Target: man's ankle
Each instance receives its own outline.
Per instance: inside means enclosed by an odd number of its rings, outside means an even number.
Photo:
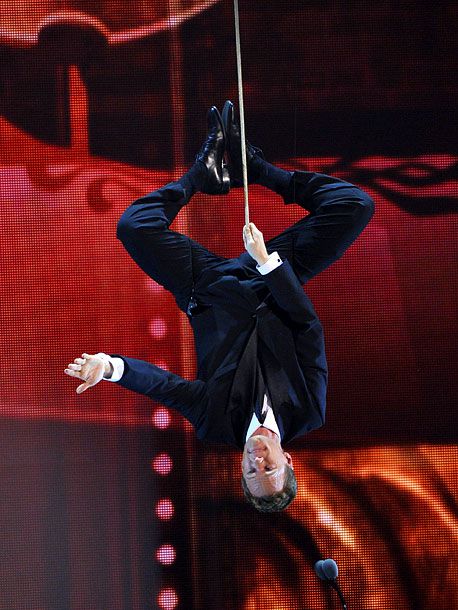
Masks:
[[[195,193],[201,191],[204,185],[207,178],[207,169],[204,163],[200,161],[196,161],[191,167],[186,174],[185,174],[180,178],[180,182],[185,190],[190,197]]]
[[[265,161],[262,157],[255,155],[250,161],[247,168],[248,178],[248,183],[260,184],[259,180],[260,180],[262,175],[264,171],[264,167]]]
[[[291,172],[278,167],[270,163],[259,157],[254,157],[250,164],[250,177],[256,178],[252,181],[261,185],[281,195],[283,195],[289,188],[292,176]]]

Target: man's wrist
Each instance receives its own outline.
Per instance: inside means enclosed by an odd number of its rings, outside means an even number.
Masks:
[[[261,266],[265,264],[269,259],[269,256],[266,251],[265,254],[262,255],[257,257],[256,260],[258,266]]]
[[[283,263],[277,252],[275,251],[269,255],[266,261],[262,265],[258,264],[257,267],[258,272],[262,275],[267,275]]]
[[[119,381],[122,377],[124,373],[124,361],[119,357],[112,357],[104,353],[99,353],[95,355],[102,359],[104,363],[103,379],[111,382],[115,382]]]
[[[113,365],[112,365],[111,361],[108,360],[104,360],[104,379],[111,379],[112,376],[114,371]]]

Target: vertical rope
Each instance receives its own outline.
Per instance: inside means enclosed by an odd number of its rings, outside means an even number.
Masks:
[[[249,225],[249,211],[248,188],[246,153],[245,121],[244,114],[243,83],[242,75],[241,52],[240,36],[239,15],[238,0],[234,0],[234,15],[235,27],[236,49],[237,71],[239,106],[240,122],[241,138],[241,147],[242,169],[244,196],[245,224]]]

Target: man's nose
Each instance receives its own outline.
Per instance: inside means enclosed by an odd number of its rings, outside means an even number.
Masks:
[[[255,457],[252,461],[252,467],[257,471],[262,471],[264,467],[264,458],[262,457]]]

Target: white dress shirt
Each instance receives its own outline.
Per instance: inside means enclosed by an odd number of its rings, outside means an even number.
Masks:
[[[265,275],[269,273],[282,264],[282,261],[277,252],[271,253],[268,258],[266,262],[262,265],[256,265],[256,269],[258,270],[261,275]]]
[[[268,396],[264,393],[264,399],[262,411],[263,416],[265,413],[265,418],[263,423],[259,422],[259,421],[255,413],[253,413],[251,421],[246,434],[246,440],[251,436],[252,436],[256,429],[261,426],[267,428],[277,434],[281,440],[279,428],[275,418],[273,410]]]

